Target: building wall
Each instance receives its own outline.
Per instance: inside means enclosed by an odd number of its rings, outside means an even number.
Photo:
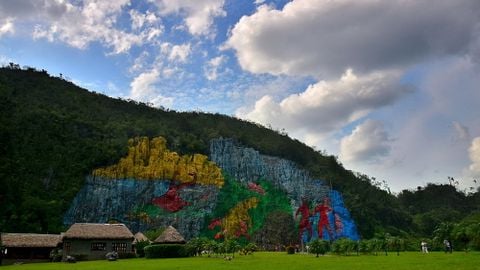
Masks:
[[[8,254],[4,255],[4,259],[27,260],[34,260],[32,259],[49,261],[50,259],[50,252],[55,248],[51,247],[7,247],[7,253]]]
[[[120,253],[132,253],[132,243],[133,239],[123,240],[94,239],[89,240],[71,239],[63,239],[64,244],[63,255],[64,259],[68,255],[75,257],[79,260],[85,259],[88,260],[92,260],[105,259],[105,255],[109,252],[114,251],[114,245],[122,244],[125,249],[123,250],[116,250]],[[93,244],[102,244],[100,243],[105,243],[103,250],[92,250]],[[96,245],[97,248],[101,245]]]

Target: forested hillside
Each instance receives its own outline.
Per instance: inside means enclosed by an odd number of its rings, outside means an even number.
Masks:
[[[95,168],[111,165],[127,154],[126,142],[131,138],[139,136],[155,137],[160,136],[166,139],[168,148],[181,154],[201,153],[208,154],[210,140],[222,137],[236,139],[240,144],[259,150],[262,154],[276,156],[293,161],[306,170],[314,177],[331,181],[332,186],[343,193],[346,206],[350,210],[361,237],[370,238],[377,233],[430,235],[436,223],[420,227],[426,215],[433,215],[445,205],[426,205],[422,198],[426,196],[424,191],[403,191],[398,198],[373,184],[370,178],[346,170],[334,156],[325,155],[288,136],[253,123],[222,115],[196,112],[179,112],[153,108],[137,102],[112,98],[85,90],[63,79],[50,76],[47,72],[30,69],[24,70],[14,67],[0,68],[0,231],[19,232],[59,232],[63,230],[62,217],[74,197],[83,185],[86,176]],[[447,205],[453,204],[448,210],[451,220],[462,218],[478,209],[479,199],[478,192],[468,196],[454,189],[447,194],[453,194]]]

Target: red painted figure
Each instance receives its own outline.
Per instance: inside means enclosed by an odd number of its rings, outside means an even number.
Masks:
[[[170,212],[176,212],[180,210],[184,207],[190,205],[190,203],[184,200],[179,196],[178,191],[186,186],[191,185],[193,184],[191,183],[185,183],[178,185],[172,183],[169,188],[165,194],[152,200],[152,203]]]
[[[317,205],[314,210],[314,213],[320,213],[320,216],[318,224],[318,234],[319,238],[323,238],[323,228],[325,227],[327,230],[330,236],[332,236],[332,231],[329,223],[328,216],[328,212],[332,211],[332,209],[329,205],[329,199],[325,197],[323,204]]]
[[[309,234],[308,238],[310,238],[312,234],[312,228],[309,220],[310,214],[309,206],[307,201],[303,200],[302,204],[297,210],[295,214],[295,218],[301,213],[301,217],[299,225],[299,232],[300,238],[301,240],[302,235],[305,230],[307,230]]]
[[[208,227],[208,229],[212,230],[216,227],[218,226],[221,227],[222,223],[221,224],[221,220],[220,218],[216,218],[214,219],[210,222],[210,223]]]

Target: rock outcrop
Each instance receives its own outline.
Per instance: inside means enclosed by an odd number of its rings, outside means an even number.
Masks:
[[[125,223],[135,232],[153,228],[173,226],[187,239],[200,235],[214,218],[223,230],[235,228],[236,232],[230,231],[224,235],[231,237],[247,235],[252,228],[248,209],[254,208],[265,196],[265,189],[258,183],[265,181],[275,188],[284,192],[291,207],[292,217],[304,201],[312,207],[323,203],[326,198],[330,198],[329,212],[324,214],[330,218],[328,232],[321,237],[328,239],[344,236],[358,239],[355,226],[348,213],[338,192],[332,191],[324,181],[312,178],[305,170],[299,168],[295,163],[281,158],[264,155],[253,149],[240,146],[232,139],[216,139],[211,141],[209,158],[199,155],[185,156],[181,157],[165,148],[164,138],[155,138],[150,141],[144,137],[129,142],[129,154],[115,165],[94,170],[93,174],[87,177],[85,186],[77,195],[64,217],[64,224],[69,225],[76,222],[104,222],[115,220]],[[236,211],[234,207],[222,217],[214,216],[215,209],[220,205],[217,201],[226,177],[235,181],[244,189],[243,194],[250,194],[246,201],[251,202],[247,208]],[[308,210],[303,221],[313,228],[311,232],[302,233],[301,238],[306,241],[319,236],[314,227],[319,221],[319,215],[316,216]],[[226,225],[227,220],[236,220],[235,226]],[[236,212],[241,213],[241,217],[232,217]]]

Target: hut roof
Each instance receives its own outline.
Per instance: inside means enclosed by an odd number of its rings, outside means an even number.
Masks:
[[[86,223],[75,223],[64,233],[64,238],[75,239],[133,239],[134,237],[130,230],[123,224],[108,224]]]
[[[134,236],[135,240],[134,238],[133,244],[135,244],[142,241],[146,241],[151,242],[142,232],[137,232]]]
[[[183,237],[173,226],[169,226],[169,227],[165,229],[161,235],[153,242],[157,243],[185,243],[185,239]]]
[[[1,236],[2,245],[6,247],[57,247],[62,241],[62,235],[58,234],[44,234],[22,233],[2,233]]]

